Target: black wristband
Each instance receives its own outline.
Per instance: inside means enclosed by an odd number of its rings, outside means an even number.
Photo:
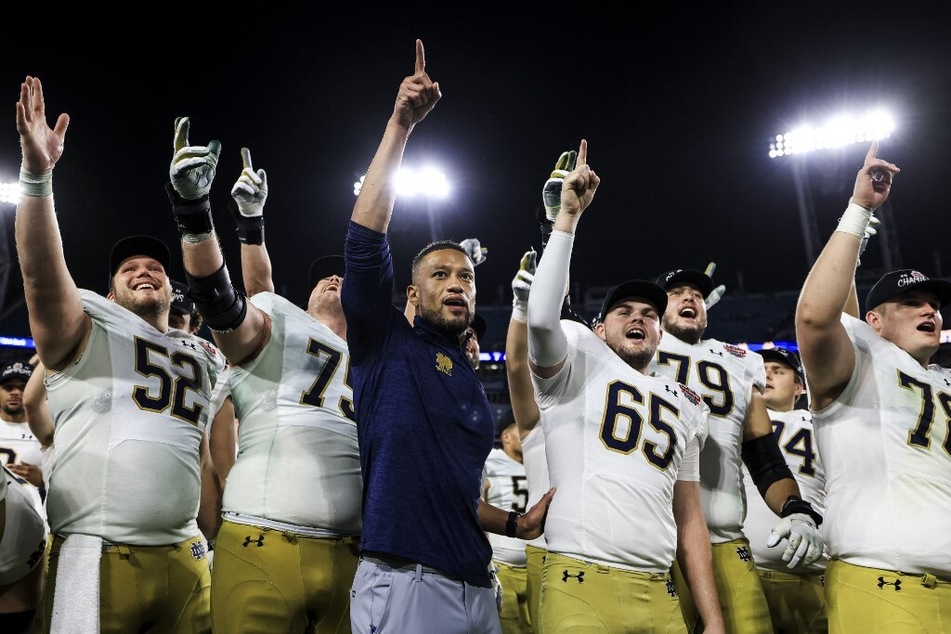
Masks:
[[[264,238],[264,221],[263,214],[258,216],[249,217],[243,216],[233,200],[230,209],[236,224],[236,231],[240,242],[244,244],[255,245],[259,245],[263,244]]]
[[[810,503],[796,496],[789,496],[783,506],[780,514],[782,518],[788,517],[789,515],[798,513],[805,514],[812,518],[815,522],[817,527],[822,523],[823,519],[821,515],[815,511]]]
[[[211,214],[210,199],[207,195],[197,200],[187,200],[178,195],[169,181],[166,185],[166,192],[171,203],[180,234],[193,234],[198,235],[212,232],[214,228]]]
[[[516,537],[517,527],[517,521],[521,514],[514,510],[510,512],[506,523],[505,532],[506,536],[513,538]]]

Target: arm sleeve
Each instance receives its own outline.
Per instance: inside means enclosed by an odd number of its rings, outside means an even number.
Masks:
[[[556,366],[567,357],[567,340],[560,323],[561,311],[568,280],[570,260],[575,235],[560,231],[553,231],[546,246],[535,275],[529,299],[528,317],[529,339],[529,359],[538,367],[547,368]]]

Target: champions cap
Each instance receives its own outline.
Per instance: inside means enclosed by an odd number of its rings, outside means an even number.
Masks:
[[[170,280],[172,291],[172,301],[170,310],[180,315],[191,315],[194,311],[194,302],[187,296],[188,286],[184,283],[174,280]]]
[[[914,269],[902,269],[885,274],[870,290],[866,299],[866,311],[872,310],[881,304],[903,293],[914,290],[923,290],[932,292],[937,295],[941,307],[951,303],[951,282],[939,279],[931,279]]]
[[[345,261],[343,256],[337,255],[328,255],[315,259],[311,265],[309,275],[309,288],[313,289],[320,280],[333,275],[336,275],[342,278],[345,276]]]
[[[703,272],[698,270],[684,269],[670,271],[663,273],[656,278],[656,283],[666,290],[678,284],[689,284],[699,289],[705,299],[714,289],[714,284],[711,278]]]
[[[25,381],[29,379],[33,372],[33,366],[28,363],[18,361],[5,365],[0,373],[0,385],[3,385],[12,380],[19,379]]]
[[[500,416],[496,424],[496,437],[500,437],[503,432],[510,426],[515,424],[514,411],[510,408]]]
[[[487,322],[480,314],[474,314],[471,326],[475,333],[477,338],[481,343],[487,330]]]
[[[666,292],[660,285],[646,280],[629,280],[614,287],[606,295],[596,321],[601,322],[614,305],[625,298],[638,298],[646,300],[654,306],[660,316],[664,314],[669,299]]]
[[[783,364],[794,370],[801,383],[805,383],[803,368],[798,356],[793,352],[787,349],[779,347],[762,349],[757,352],[763,357],[765,361],[775,361]]]
[[[145,235],[132,235],[119,240],[113,245],[110,256],[110,279],[114,276],[121,263],[130,257],[143,256],[151,257],[161,263],[167,273],[170,267],[170,252],[165,243],[151,236]]]

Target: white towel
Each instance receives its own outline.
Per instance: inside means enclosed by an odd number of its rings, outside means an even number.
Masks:
[[[97,634],[100,630],[99,613],[100,597],[99,592],[102,539],[96,536],[73,534],[66,538],[60,550],[56,576],[50,634]]]

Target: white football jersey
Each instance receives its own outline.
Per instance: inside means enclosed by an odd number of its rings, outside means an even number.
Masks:
[[[526,472],[527,484],[529,492],[527,508],[532,508],[551,487],[545,450],[545,439],[543,426],[539,423],[521,440],[524,466]],[[547,549],[547,541],[544,532],[538,537],[530,540],[526,543],[542,549]]]
[[[665,332],[651,365],[651,370],[686,385],[701,396],[709,409],[709,439],[702,451],[700,461],[701,483],[701,500],[712,543],[722,543],[742,538],[746,504],[741,455],[744,425],[753,389],[763,390],[766,380],[762,357],[743,348],[711,339],[690,345]]]
[[[46,509],[53,532],[61,534],[79,533],[103,537],[106,541],[139,545],[160,545],[180,542],[199,534],[196,518],[200,493],[200,447],[202,435],[210,416],[209,401],[217,376],[224,366],[222,355],[210,342],[175,329],[163,334],[131,312],[91,291],[81,290],[84,308],[92,320],[92,328],[84,352],[71,366],[46,378],[48,402],[54,425],[55,460],[50,470]]]
[[[675,481],[690,478],[679,472],[691,450],[697,452],[707,434],[707,408],[696,394],[668,378],[645,375],[631,368],[588,328],[578,322],[563,320],[561,324],[569,342],[565,366],[551,379],[532,376],[541,413],[551,485],[558,489],[550,507],[546,525],[548,551],[627,569],[651,572],[669,572],[676,554],[677,531],[672,506]]]
[[[490,504],[504,510],[524,513],[528,508],[529,493],[525,468],[523,464],[511,458],[500,448],[493,448],[486,459],[484,478],[487,482],[486,501]],[[488,532],[488,537],[493,549],[493,559],[515,566],[526,566],[525,540],[505,536]]]
[[[0,537],[0,586],[8,585],[22,578],[42,561],[47,543],[48,528],[43,516],[41,499],[37,488],[0,466],[0,476],[6,484],[6,494],[5,498],[6,516],[4,529]]]
[[[915,574],[930,573],[940,578],[951,579],[951,499],[951,371],[936,365],[924,368],[899,347],[877,335],[867,323],[843,314],[842,321],[852,341],[856,356],[853,375],[840,396],[824,409],[813,412],[813,421],[826,473],[826,544],[831,556],[858,565]]]
[[[813,428],[811,413],[807,410],[798,409],[785,412],[768,410],[781,451],[790,470],[797,481],[803,498],[809,502],[818,513],[824,514],[825,504],[825,474],[818,450]],[[759,568],[788,573],[792,572],[782,558],[785,547],[784,542],[772,548],[766,546],[772,529],[779,521],[779,517],[768,507],[762,498],[747,469],[744,464],[743,473],[748,501],[748,507],[744,530],[749,540],[754,559]],[[817,572],[825,568],[828,561],[825,556],[804,571]],[[819,531],[824,531],[825,521]]]
[[[0,464],[5,465],[26,463],[42,467],[43,459],[40,442],[33,435],[27,422],[18,423],[0,420]]]
[[[237,459],[229,474],[222,508],[233,520],[250,524],[264,520],[337,534],[350,535],[360,533],[362,485],[347,343],[330,329],[287,300],[269,291],[255,294],[250,301],[271,317],[271,336],[265,348],[248,364],[231,368],[229,383],[239,425]]]

